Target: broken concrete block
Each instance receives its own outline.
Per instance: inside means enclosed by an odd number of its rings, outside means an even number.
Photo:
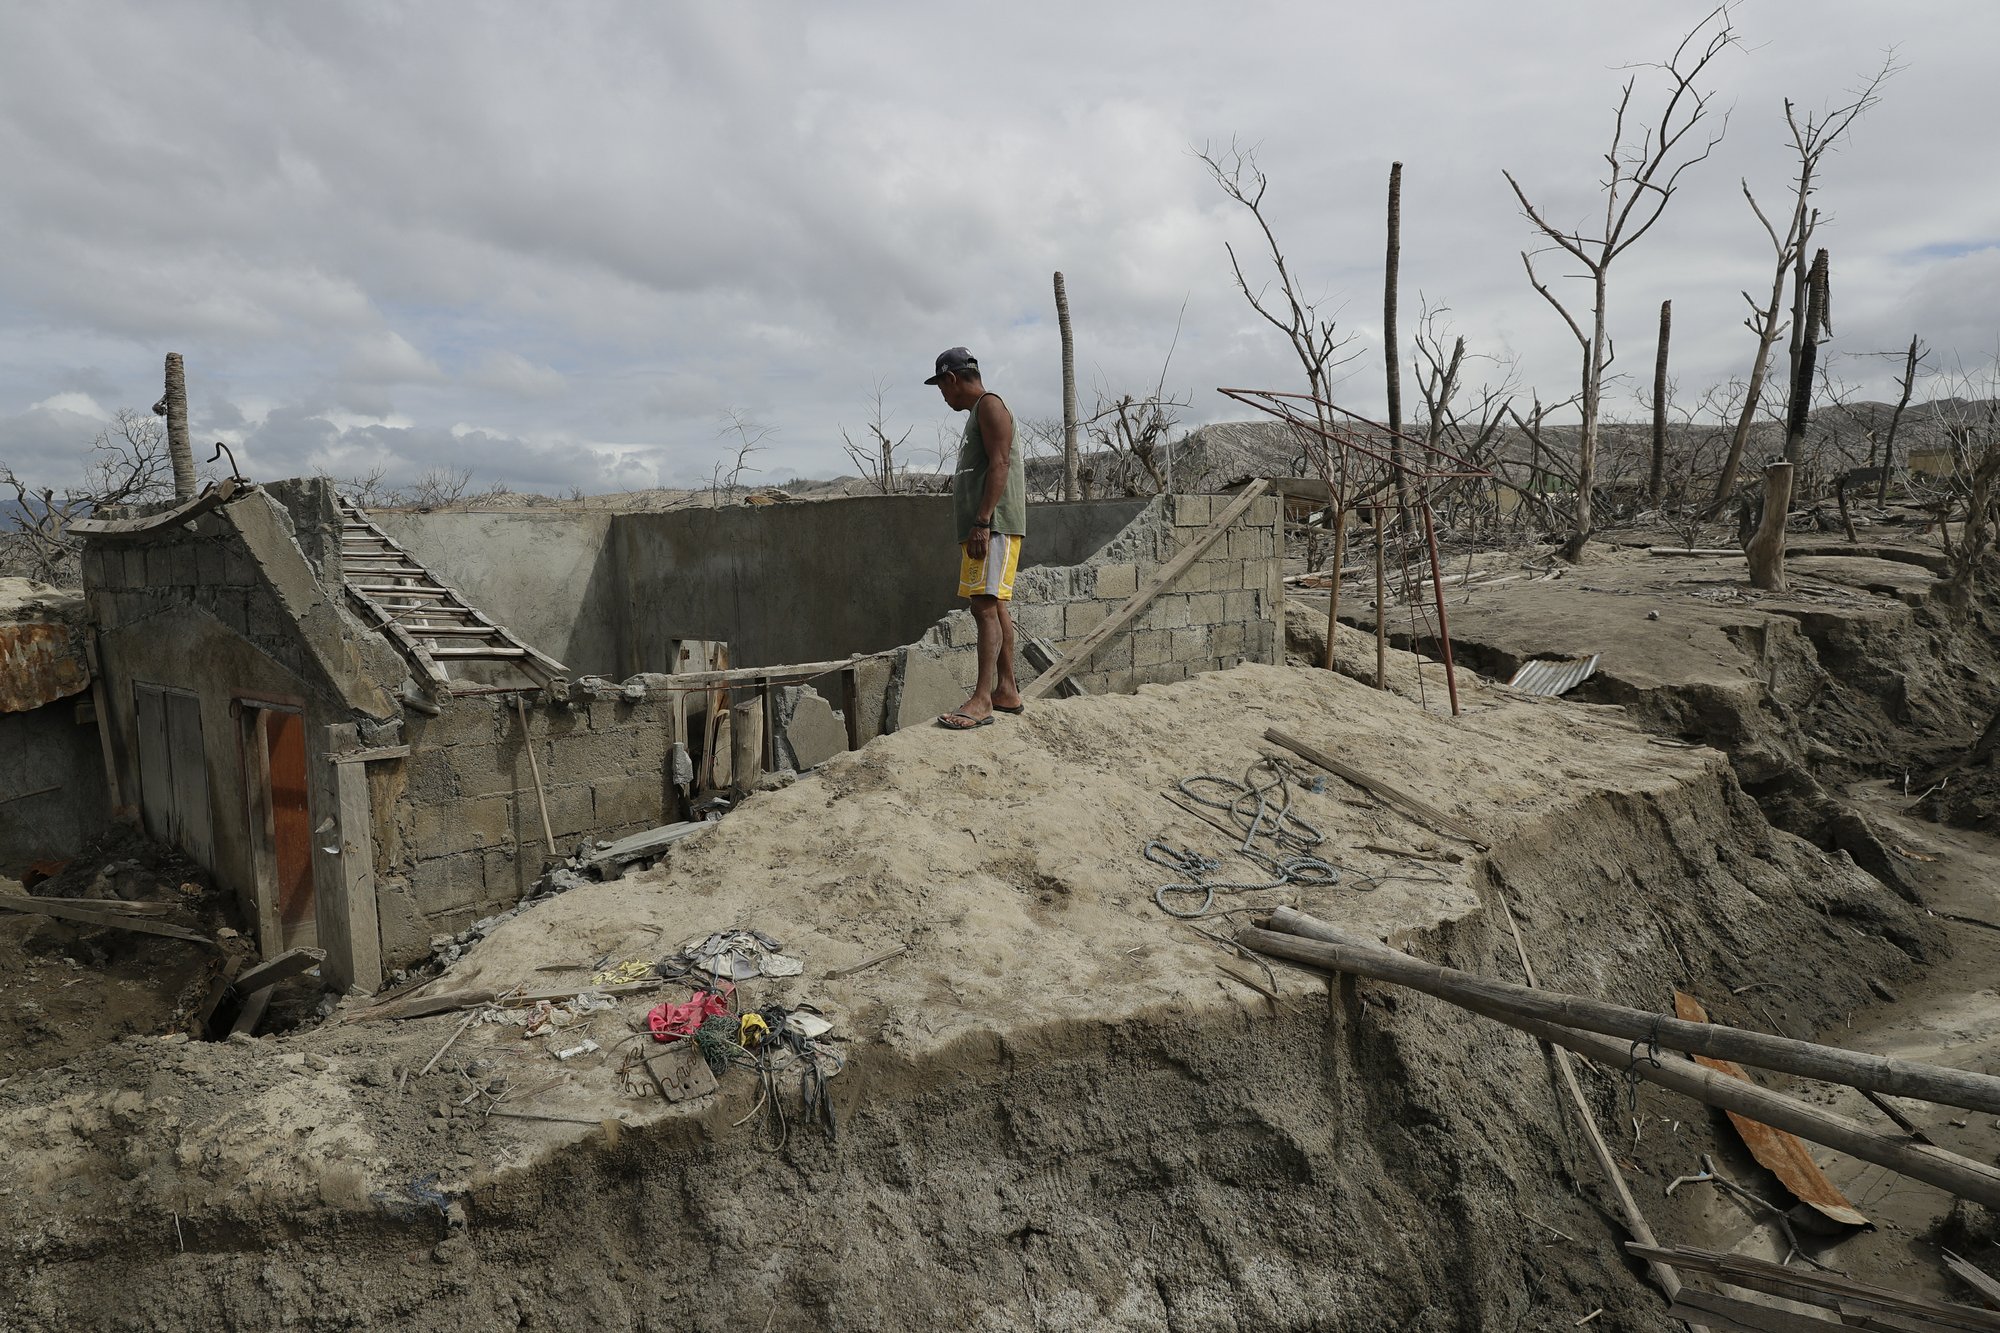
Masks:
[[[900,730],[905,726],[926,724],[964,703],[969,686],[960,679],[962,667],[969,664],[976,673],[976,657],[973,653],[933,654],[917,649],[905,649],[898,656],[896,677],[891,689],[892,730]]]
[[[854,669],[856,684],[856,735],[859,743],[864,744],[887,730],[886,702],[896,665],[891,659],[875,658],[857,664]]]
[[[810,686],[784,689],[779,704],[781,758],[797,771],[808,771],[847,749],[847,730],[845,720],[826,699]]]
[[[1137,567],[1131,564],[1102,565],[1095,570],[1094,596],[1101,599],[1120,599],[1132,597],[1138,589]]]

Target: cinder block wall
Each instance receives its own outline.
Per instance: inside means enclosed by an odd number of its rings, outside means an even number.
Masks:
[[[447,697],[437,718],[409,713],[405,727],[412,754],[400,763],[373,766],[377,864],[383,956],[394,967],[425,954],[432,936],[454,934],[480,918],[511,907],[534,886],[548,857],[529,754],[538,762],[559,857],[571,855],[583,837],[609,840],[679,819],[679,796],[667,773],[674,714],[673,695],[661,691],[633,701],[616,688],[593,691],[579,685],[568,701],[531,701],[525,729],[510,695]]]
[[[1102,646],[1073,678],[1089,693],[1128,692],[1145,683],[1172,683],[1204,671],[1228,669],[1244,661],[1274,663],[1280,660],[1283,598],[1279,501],[1263,496],[1123,630]],[[1022,571],[1017,578],[1012,608],[1018,638],[1043,638],[1061,651],[1109,617],[1233,501],[1233,496],[1181,494],[1156,498],[1119,536],[1084,564]],[[976,629],[968,610],[950,612],[899,660],[887,711],[890,721],[906,725],[957,705],[976,679]],[[1017,644],[1017,671],[1024,683],[1036,674]]]

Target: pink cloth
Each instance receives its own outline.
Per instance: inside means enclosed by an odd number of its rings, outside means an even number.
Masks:
[[[647,1015],[648,1027],[655,1040],[664,1043],[693,1035],[709,1017],[720,1015],[727,1011],[728,990],[696,990],[689,1000],[679,1003],[665,1002],[653,1008]]]

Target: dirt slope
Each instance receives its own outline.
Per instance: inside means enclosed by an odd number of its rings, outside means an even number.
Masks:
[[[657,995],[634,997],[580,1025],[605,1051],[563,1063],[506,1025],[472,1027],[430,1074],[412,1077],[461,1023],[457,1015],[210,1048],[136,1040],[0,1086],[0,1209],[16,1284],[5,1327],[604,1328],[1534,1328],[1564,1326],[1601,1305],[1617,1328],[1665,1327],[1593,1202],[1599,1190],[1534,1045],[1425,1000],[1282,974],[1275,1005],[1215,970],[1227,955],[1153,906],[1161,874],[1138,855],[1154,835],[1221,854],[1222,836],[1168,807],[1158,793],[1190,773],[1241,773],[1272,725],[1302,734],[1486,830],[1490,855],[1440,837],[1337,781],[1300,803],[1350,877],[1340,887],[1249,895],[1230,904],[1288,901],[1482,972],[1517,975],[1485,904],[1502,889],[1515,899],[1547,983],[1654,1006],[1674,983],[1712,992],[1753,980],[1788,980],[1785,1021],[1810,1029],[1864,1002],[1867,976],[1900,979],[1936,934],[1874,880],[1766,824],[1718,752],[1660,746],[1608,709],[1524,698],[1467,681],[1467,715],[1456,722],[1327,672],[1249,667],[1131,696],[1062,701],[967,735],[907,730],[751,802],[657,873],[565,895],[506,924],[434,989],[582,983],[586,973],[538,968],[663,957],[685,938],[736,925],[765,929],[806,962],[802,977],[745,983],[749,1003],[811,1001],[835,1021],[848,1065],[833,1081],[839,1143],[799,1130],[776,1153],[750,1124],[755,1081],[732,1072],[716,1096],[672,1106],[628,1091],[619,1047]],[[456,1105],[499,1076],[528,1091],[508,1107],[626,1124],[614,1142],[591,1125],[469,1116]],[[826,974],[899,942],[908,954],[843,980]],[[1576,1239],[1545,1247],[1524,1214]],[[1610,1114],[1620,1085],[1593,1084]]]

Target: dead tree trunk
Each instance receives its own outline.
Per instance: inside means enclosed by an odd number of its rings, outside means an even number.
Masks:
[[[1390,456],[1395,469],[1395,483],[1400,513],[1408,514],[1411,502],[1403,448],[1399,341],[1397,323],[1400,253],[1400,194],[1402,163],[1393,162],[1390,173],[1387,208],[1387,243],[1385,264],[1384,343],[1388,424],[1392,433],[1389,442]]]
[[[1764,498],[1761,518],[1745,549],[1751,584],[1758,589],[1775,592],[1788,592],[1785,564],[1786,529],[1793,478],[1794,465],[1789,462],[1777,462],[1767,467],[1764,476]]]
[[[1075,380],[1073,336],[1063,274],[1058,270],[1054,275],[1054,292],[1060,332],[1063,391],[1064,435],[1064,497],[1068,502],[1080,499],[1078,431],[1078,415]]]
[[[1345,508],[1335,508],[1333,516],[1333,549],[1329,587],[1329,605],[1326,648],[1322,665],[1327,671],[1335,670],[1337,661],[1338,617],[1344,567],[1347,514]],[[1382,613],[1378,605],[1377,616]]]
[[[1671,326],[1671,299],[1661,303],[1653,405],[1652,451],[1648,493],[1650,503],[1657,508],[1661,502],[1664,483],[1667,375]]]
[[[1876,500],[1877,506],[1886,505],[1889,485],[1894,466],[1894,444],[1900,421],[1911,397],[1917,364],[1922,354],[1918,337],[1913,335],[1906,357],[1905,370],[1900,382],[1900,395],[1887,428]]]
[[[1811,403],[1819,332],[1827,320],[1829,258],[1826,249],[1820,249],[1816,254],[1807,279],[1808,292],[1805,316],[1809,326],[1798,351],[1787,416],[1785,460],[1796,467],[1803,462],[1806,429]]]
[[[165,360],[165,389],[159,410],[166,419],[169,450],[177,502],[191,500],[196,495],[196,478],[189,437],[183,359],[180,353],[167,353]]]

